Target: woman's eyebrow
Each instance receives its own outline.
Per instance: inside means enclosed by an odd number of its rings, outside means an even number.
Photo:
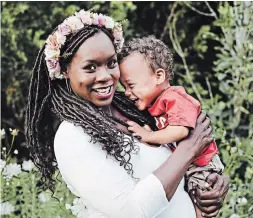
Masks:
[[[91,63],[99,63],[99,61],[92,59],[94,60],[86,60],[82,63],[90,62]],[[112,59],[115,55],[116,57],[116,53],[112,54],[114,55],[108,56],[110,57],[105,60],[109,60]]]

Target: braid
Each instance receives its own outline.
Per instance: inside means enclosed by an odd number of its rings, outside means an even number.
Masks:
[[[46,122],[53,119],[52,118],[48,107],[48,103],[51,95],[51,87],[48,74],[45,68],[44,55],[43,55],[45,46],[40,50],[40,51],[35,63],[29,89],[28,102],[26,117],[26,136],[28,145],[35,164],[41,171],[43,188],[47,187],[52,191],[54,186],[52,181],[46,179],[51,178],[55,171],[55,166],[51,163],[56,162],[53,151],[53,127]]]
[[[139,147],[135,145],[133,136],[126,137],[123,131],[116,128],[116,123],[126,124],[124,122],[105,113],[101,108],[97,107],[88,101],[81,99],[72,93],[68,93],[65,81],[59,80],[55,80],[51,81],[49,75],[45,61],[45,56],[44,54],[45,44],[40,51],[36,60],[29,89],[28,104],[26,116],[26,136],[28,145],[35,164],[41,172],[43,188],[48,188],[53,191],[54,187],[55,181],[52,177],[57,168],[57,164],[54,152],[53,143],[55,135],[54,124],[50,121],[57,118],[61,121],[67,121],[83,128],[84,132],[90,136],[93,143],[97,142],[101,144],[102,149],[106,151],[107,155],[113,156],[126,171],[133,176],[133,167],[130,162],[131,158],[131,153],[138,152]],[[66,67],[73,57],[73,56],[83,42],[88,38],[100,31],[102,31],[106,34],[113,40],[111,33],[100,27],[86,26],[68,40],[60,52],[70,53],[66,58],[63,54],[60,61],[61,67]],[[149,115],[140,113],[133,104],[121,93],[117,92],[112,103],[122,114],[137,122],[151,124],[153,120]]]

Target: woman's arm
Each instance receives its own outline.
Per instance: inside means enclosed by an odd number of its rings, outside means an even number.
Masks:
[[[205,114],[201,113],[198,118],[195,129],[191,131],[188,137],[179,143],[177,148],[175,152],[171,155],[165,163],[154,172],[154,175],[160,180],[163,185],[168,200],[170,200],[174,194],[179,183],[185,174],[189,166],[192,162],[195,156],[198,155],[201,150],[210,143],[213,139],[210,134],[211,134],[211,126],[209,129],[210,120],[206,118]]]

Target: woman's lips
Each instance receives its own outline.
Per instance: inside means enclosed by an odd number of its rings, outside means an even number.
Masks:
[[[111,97],[113,89],[113,85],[109,86],[100,88],[92,89],[95,93],[98,98],[101,99],[106,99]]]

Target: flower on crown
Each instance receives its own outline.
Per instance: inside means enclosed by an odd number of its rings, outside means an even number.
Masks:
[[[75,15],[69,17],[64,20],[64,22],[58,25],[57,29],[54,33],[50,35],[46,41],[45,52],[45,57],[47,68],[49,72],[50,79],[62,79],[65,77],[61,71],[60,64],[59,65],[60,51],[61,47],[65,44],[67,36],[80,30],[86,25],[93,25],[102,26],[106,28],[111,30],[114,37],[114,43],[116,50],[116,52],[120,52],[124,43],[123,32],[121,23],[115,22],[111,17],[101,14],[93,13],[89,11],[80,10],[80,11],[75,13]]]

